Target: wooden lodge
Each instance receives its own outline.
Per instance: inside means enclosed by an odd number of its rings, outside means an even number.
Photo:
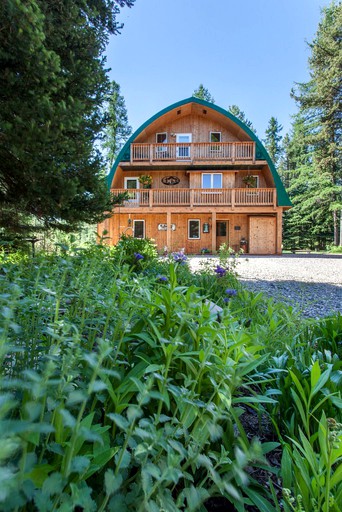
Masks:
[[[121,234],[125,233],[137,237],[147,237],[155,240],[159,250],[176,251],[184,247],[186,253],[216,252],[222,243],[226,243],[236,251],[241,248],[252,254],[280,254],[282,245],[282,211],[292,206],[273,164],[265,149],[254,133],[233,115],[214,104],[192,97],[167,107],[152,117],[136,131],[122,149],[107,179],[113,194],[128,192],[126,201],[114,208],[113,215],[99,226],[99,234],[106,230],[112,244],[116,244]]]

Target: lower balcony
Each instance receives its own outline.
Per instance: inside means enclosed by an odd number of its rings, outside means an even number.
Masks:
[[[197,206],[227,206],[231,207],[238,206],[276,206],[276,189],[270,188],[258,188],[248,189],[244,188],[228,189],[179,189],[112,189],[111,192],[115,195],[129,191],[129,199],[123,202],[123,206],[129,208],[145,207],[180,206],[196,207]]]

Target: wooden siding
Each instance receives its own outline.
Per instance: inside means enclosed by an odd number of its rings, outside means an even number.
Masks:
[[[210,132],[221,132],[222,142],[232,142],[241,140],[235,135],[223,124],[211,118],[212,117],[207,118],[206,115],[187,115],[182,117],[179,119],[174,119],[170,122],[166,122],[155,127],[153,132],[147,134],[146,131],[139,135],[136,142],[147,143],[152,144],[156,142],[156,133],[167,133],[167,142],[175,142],[175,137],[170,134],[179,133],[191,133],[192,135],[193,142],[210,142]],[[251,140],[245,133],[245,140]]]

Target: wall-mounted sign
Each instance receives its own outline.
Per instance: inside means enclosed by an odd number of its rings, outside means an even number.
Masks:
[[[209,223],[203,223],[203,233],[209,233]]]
[[[180,180],[178,177],[174,176],[167,176],[163,178],[161,180],[164,185],[175,185],[179,184]]]
[[[167,231],[167,224],[158,224],[158,231]],[[171,230],[174,231],[176,230],[176,226],[175,224],[171,224]]]

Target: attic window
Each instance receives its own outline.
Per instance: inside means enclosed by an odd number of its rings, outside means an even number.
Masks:
[[[203,110],[203,113],[204,115],[207,114],[207,110]]]
[[[181,114],[181,110],[178,110],[177,113],[177,115],[180,115]]]

